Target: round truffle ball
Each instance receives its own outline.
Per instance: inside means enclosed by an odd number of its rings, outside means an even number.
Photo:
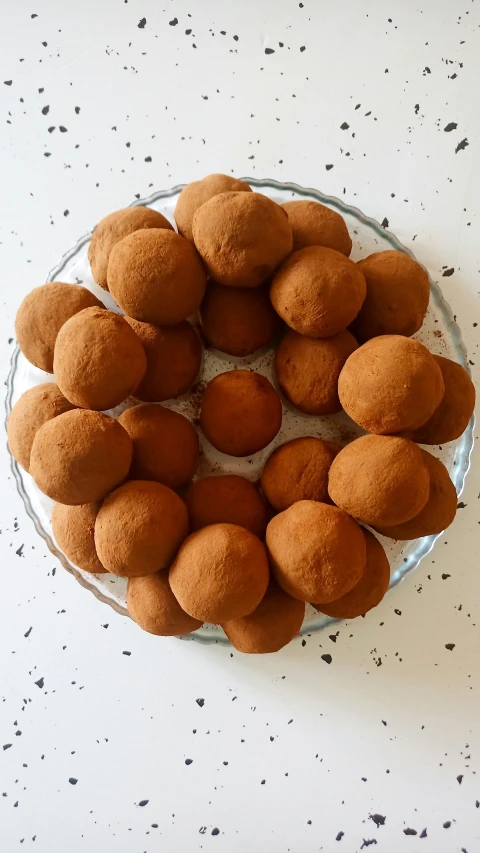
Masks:
[[[245,528],[263,540],[268,520],[268,513],[267,508],[254,485],[243,477],[235,475],[210,476],[199,480],[191,484],[184,497],[189,516],[191,530],[195,531],[212,524],[221,523],[233,524]]]
[[[288,442],[277,448],[267,460],[261,476],[261,485],[263,493],[271,506],[278,512],[285,510],[295,502],[305,500],[323,502],[330,502],[328,494],[328,473],[333,460],[341,449],[340,445],[314,437],[302,437]]]
[[[273,574],[280,585],[288,594],[302,601],[330,602],[349,592],[359,581],[364,570],[366,558],[365,538],[361,528],[353,518],[337,507],[310,500],[303,500],[295,503],[272,519],[267,527],[266,542]]]
[[[212,283],[208,288],[200,310],[200,316],[203,333],[211,346],[221,351],[237,357],[246,356],[267,345],[280,328],[281,321],[271,305],[267,288],[262,287],[256,288],[226,287]]]
[[[22,302],[17,312],[15,323],[15,332],[19,347],[26,358],[35,366],[49,373],[53,373],[53,362],[55,342],[59,331],[66,321],[78,312],[90,307],[104,308],[102,304],[92,293],[82,286],[58,282],[50,282],[32,290]]]
[[[293,251],[316,245],[333,249],[347,256],[351,254],[352,242],[345,221],[342,216],[330,208],[320,203],[308,200],[294,200],[282,204],[283,209],[286,210],[293,235]]]
[[[29,470],[31,449],[36,433],[45,422],[75,407],[63,396],[55,383],[44,383],[27,390],[19,399],[14,406],[8,419],[7,432],[10,451],[15,460],[28,472]]]
[[[97,574],[106,572],[98,557],[95,546],[94,535],[95,521],[102,502],[100,501],[76,506],[67,506],[56,502],[52,516],[52,525],[53,533],[59,547],[70,561],[84,571]]]
[[[76,409],[66,412],[46,422],[37,432],[33,442],[30,459],[30,473],[39,489],[54,501],[69,505],[79,505],[101,500],[111,490],[120,484],[128,474],[132,457],[132,443],[127,433],[117,421],[101,413],[82,409]]]
[[[128,581],[126,601],[128,610],[131,617],[144,631],[160,636],[179,636],[191,633],[201,627],[202,622],[191,617],[182,610],[171,590],[166,572],[160,572],[141,577],[130,577]]]
[[[156,404],[145,403],[128,409],[117,419],[132,439],[133,455],[130,476],[138,480],[152,480],[157,481],[175,490],[188,483],[192,478],[197,466],[199,451],[199,441],[196,431],[188,419],[182,415]]]
[[[193,245],[173,231],[162,229],[144,229],[124,237],[111,250],[108,268],[108,285],[113,296],[122,309],[132,318],[159,326],[170,326],[178,324],[197,310],[203,298],[206,284],[206,274],[200,258]]]
[[[54,356],[54,374],[59,387],[66,397],[76,406],[103,411],[113,408],[121,403],[135,391],[146,371],[146,356],[140,341],[130,326],[121,316],[106,310],[92,307],[78,313],[65,323],[57,337]]]
[[[351,418],[368,432],[384,435],[392,434],[419,427],[429,419],[442,399],[445,389],[441,370],[434,358],[424,345],[417,341],[399,335],[386,335],[371,339],[350,355],[341,371],[338,383],[339,398],[343,408]]]
[[[359,312],[367,291],[364,277],[357,265],[343,254],[332,249],[316,246],[311,246],[295,252],[283,263],[273,278],[270,290],[270,297],[274,308],[281,318],[292,328],[301,334],[314,338],[322,338],[331,337],[345,330]]]
[[[134,393],[137,398],[146,402],[160,402],[177,397],[185,393],[193,384],[200,370],[202,354],[202,348],[199,338],[190,323],[184,321],[174,326],[158,327],[126,317],[125,318],[139,339],[145,351],[147,362],[146,373]]]
[[[329,494],[333,502],[363,523],[373,526],[390,526],[408,521],[422,510],[428,499],[430,487],[430,475],[417,445],[406,439],[390,436],[367,435],[360,437],[343,448],[333,461],[329,473]]]
[[[122,485],[107,496],[98,514],[95,526],[95,542],[99,558],[107,570],[122,577],[135,577],[148,575],[168,567],[188,533],[188,517],[185,505],[175,492],[160,483],[149,481],[132,480]]]
[[[290,403],[302,412],[313,415],[327,415],[341,411],[341,405],[338,394],[338,378],[347,359],[356,349],[358,345],[353,335],[347,329],[329,338],[309,338],[290,329],[284,336],[276,349],[275,358],[275,370],[277,381],[283,393]]]
[[[293,598],[285,593],[272,578],[267,591],[261,602],[253,613],[247,616],[223,622],[221,626],[233,646],[239,651],[250,654],[272,653],[278,651],[286,645],[298,634],[304,619],[305,603]]]
[[[172,591],[182,608],[194,618],[214,623],[220,623],[250,614],[256,609],[266,592],[269,580],[269,567],[266,549],[263,543],[248,530],[232,524],[213,524],[190,535],[183,544],[171,568],[169,578]]]
[[[411,336],[421,328],[427,310],[430,292],[428,275],[423,267],[403,252],[389,250],[372,254],[357,263],[366,280],[367,294],[362,307],[353,324],[354,333],[362,342],[378,335],[393,334]]]
[[[88,256],[94,280],[101,287],[108,291],[107,272],[110,253],[114,245],[126,236],[138,230],[147,229],[162,229],[173,230],[171,223],[160,213],[152,209],[141,206],[136,206],[117,211],[107,216],[100,221],[95,228],[88,249]]]
[[[268,380],[261,374],[244,370],[235,370],[218,375],[208,383],[202,398],[200,424],[206,437],[217,450],[233,456],[242,457],[251,455],[267,446],[279,431],[282,420],[282,407],[279,397]]]
[[[456,439],[460,437],[467,427],[475,407],[475,387],[466,370],[459,364],[449,359],[439,356],[433,356],[442,373],[445,389],[445,394],[429,420],[416,430],[407,434],[409,438],[419,443],[426,444],[443,444]]]
[[[227,192],[215,196],[201,206],[195,214],[193,221],[193,236],[195,244],[212,278],[219,284],[244,287],[255,287],[263,283],[292,250],[292,234],[287,215],[282,208],[266,196],[252,192]]]
[[[227,175],[215,173],[207,176],[201,180],[187,184],[182,190],[178,198],[174,215],[179,233],[191,242],[193,238],[192,226],[194,215],[202,205],[216,195],[227,192],[251,192],[251,188],[247,183]]]

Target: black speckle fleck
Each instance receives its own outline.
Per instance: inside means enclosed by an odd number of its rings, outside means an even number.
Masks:
[[[327,664],[331,664],[332,660],[332,656],[330,654],[326,653],[321,656],[322,660],[324,660]]]
[[[203,707],[205,703],[205,702],[204,698],[198,698],[197,697],[196,702],[199,707]]]
[[[349,129],[349,124],[347,122],[343,122],[340,126],[341,129],[344,130],[345,130]]]
[[[384,217],[384,218],[381,224],[383,228],[388,228],[389,226],[389,221],[387,217]]]
[[[271,48],[265,48],[265,54],[268,55],[275,53],[275,50]]]
[[[451,827],[451,821],[445,821],[442,826],[446,829]]]
[[[176,26],[178,24],[178,20],[175,16],[175,18],[168,22],[170,26]]]
[[[189,766],[190,765],[193,763],[193,760],[189,758],[185,759],[185,765]]]
[[[142,18],[139,22],[137,26],[138,26],[138,28],[142,29],[145,27],[146,23],[146,18]]]
[[[442,274],[443,277],[450,277],[454,272],[454,268],[450,268],[445,270],[444,271]]]
[[[150,800],[147,799],[139,801],[138,805],[139,807],[143,807],[147,805],[149,801]]]
[[[331,170],[333,168],[333,164],[327,164],[325,167],[327,171]]]
[[[468,140],[469,139],[465,138],[456,146],[455,151],[456,154],[460,151],[465,149],[469,144]]]
[[[152,158],[151,156],[147,156],[146,158],[145,156],[145,162],[152,162]]]
[[[24,544],[22,544],[16,551],[15,553],[20,557],[24,556],[23,555],[23,552]]]
[[[445,644],[445,646],[446,649],[451,651],[455,648],[455,644],[453,643],[449,643]]]
[[[215,827],[212,830],[211,834],[212,836],[216,836],[220,834],[220,832],[219,828]]]
[[[77,784],[78,780],[76,778],[72,777],[70,777],[69,780],[68,780],[71,785],[75,786]]]
[[[415,836],[417,835],[417,831],[415,829],[408,827],[407,828],[403,830],[404,834],[410,836]]]
[[[447,132],[451,132],[451,131],[456,129],[457,127],[457,123],[453,122],[449,122],[444,128],[444,131]]]
[[[61,125],[59,127],[60,132],[63,133],[67,132],[67,128],[65,126]]]
[[[375,823],[377,827],[385,825],[386,818],[387,817],[380,814],[376,813],[374,814],[369,815],[370,819]]]
[[[360,848],[360,850],[361,850],[370,846],[374,844],[376,845],[377,844],[377,840],[373,838],[371,839],[363,839],[363,842]]]
[[[463,502],[459,502],[457,505],[457,509],[462,509],[466,507],[467,505],[467,504]]]
[[[9,86],[11,86],[13,81],[11,80],[6,80],[5,82],[4,80],[4,85]]]
[[[25,638],[28,638],[33,628],[33,626],[31,626],[24,635]]]
[[[12,747],[12,744],[10,743],[3,745],[3,750],[5,751]]]
[[[456,778],[458,784],[462,784],[463,776],[463,774],[459,774]]]
[[[44,677],[41,677],[39,680],[35,681],[35,683],[40,689],[44,687]]]
[[[343,831],[339,831],[337,834],[336,839],[334,840],[338,841],[342,841],[341,840],[345,833]]]
[[[80,112],[80,108],[79,106],[75,106],[75,113],[78,115]]]
[[[300,52],[304,52],[306,50],[306,46],[301,46],[300,48]]]
[[[426,828],[424,828],[419,835],[419,838],[426,838],[427,836],[427,832]]]

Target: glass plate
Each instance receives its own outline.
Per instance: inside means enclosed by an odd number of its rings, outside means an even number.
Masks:
[[[219,453],[200,435],[201,457],[197,476],[223,472],[240,474],[252,481],[258,481],[265,460],[275,447],[291,439],[304,435],[312,435],[344,443],[361,434],[361,430],[343,413],[328,417],[314,417],[298,413],[283,399],[283,425],[275,440],[264,450],[247,459],[230,458]],[[72,565],[54,542],[51,525],[52,502],[37,489],[30,476],[12,459],[12,468],[19,492],[38,533],[44,538],[49,548],[84,587],[88,589],[99,599],[124,615],[128,615],[125,604],[126,580],[109,574],[91,575]],[[345,219],[353,240],[352,260],[357,260],[373,252],[389,249],[400,250],[414,257],[391,233],[356,209],[345,204],[339,199],[290,183],[244,178],[252,187],[279,202],[303,198],[318,201],[338,211]],[[459,328],[438,286],[430,280],[431,298],[426,320],[417,337],[433,352],[453,359],[469,370],[466,354]],[[265,375],[276,385],[272,364],[272,350],[262,350],[247,358],[232,358],[213,350],[206,350],[199,382],[192,393],[163,404],[194,419],[198,418],[202,386],[216,374],[237,367],[249,367]],[[119,310],[109,295],[95,284],[92,278],[87,253],[91,233],[87,233],[63,258],[47,279],[81,284],[94,292],[110,309]],[[380,537],[388,555],[391,567],[391,588],[416,568],[423,557],[430,552],[438,536],[431,536],[409,542],[397,542]],[[6,410],[8,415],[17,399],[29,388],[54,378],[29,364],[17,347],[13,353],[7,386]],[[458,494],[462,491],[472,451],[474,418],[460,439],[434,451],[448,468]],[[134,203],[148,206],[160,212],[174,224],[173,213],[182,185],[158,193]],[[207,625],[185,638],[205,643],[218,642],[227,644],[228,640],[219,626]],[[301,634],[317,632],[333,620],[317,612],[308,604]],[[110,413],[116,415],[136,402],[130,400]]]

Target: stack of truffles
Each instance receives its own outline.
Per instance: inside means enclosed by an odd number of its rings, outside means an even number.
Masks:
[[[274,652],[289,642],[300,630],[307,601],[331,617],[354,619],[379,604],[389,585],[390,570],[383,546],[374,534],[405,540],[439,533],[454,520],[458,496],[443,463],[417,444],[437,445],[457,439],[467,426],[474,407],[474,388],[463,366],[433,354],[412,336],[422,326],[429,300],[429,280],[422,266],[398,251],[377,252],[355,264],[349,257],[353,244],[342,216],[317,202],[301,200],[280,205],[230,176],[212,175],[182,189],[175,212],[176,230],[159,212],[140,206],[115,212],[96,225],[88,252],[94,281],[112,296],[123,314],[106,310],[101,300],[80,285],[52,282],[33,290],[19,306],[15,332],[25,358],[55,379],[29,389],[14,406],[7,425],[11,454],[55,504],[52,521],[56,541],[69,559],[87,573],[109,572],[128,579],[127,604],[131,616],[145,631],[164,636],[188,634],[207,622],[219,623],[236,649],[250,653]],[[270,445],[282,425],[282,397],[292,407],[310,416],[327,416],[343,410],[367,434],[343,446],[309,435],[276,447],[266,460],[259,485],[233,474],[196,478],[200,431],[216,450],[231,457],[250,457]],[[202,341],[219,352],[242,357],[272,345],[276,388],[266,377],[246,368],[217,374],[204,388],[198,429],[188,418],[160,404],[187,393],[198,380],[202,359]],[[128,400],[130,405],[117,419],[105,413]]]

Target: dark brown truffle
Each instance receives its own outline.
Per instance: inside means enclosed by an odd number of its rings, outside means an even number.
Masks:
[[[190,486],[185,495],[185,500],[189,516],[191,530],[195,531],[211,524],[222,523],[234,524],[249,530],[261,539],[263,539],[268,521],[268,512],[266,506],[254,485],[243,477],[235,475],[225,475],[208,477],[198,480]]]
[[[251,192],[249,185],[242,181],[226,175],[216,173],[207,176],[201,180],[187,184],[182,190],[178,198],[174,216],[179,233],[189,240],[193,240],[192,226],[194,215],[199,208],[212,197],[224,192]]]
[[[286,594],[272,578],[267,591],[259,605],[253,613],[247,616],[223,622],[221,626],[233,646],[239,651],[249,654],[273,653],[279,650],[289,643],[298,633],[303,622],[305,607],[304,603]]]
[[[91,573],[102,573],[106,572],[98,557],[95,546],[94,535],[95,521],[102,502],[100,501],[76,506],[67,506],[56,502],[52,516],[52,525],[53,533],[59,547],[70,561],[81,569]]]
[[[347,256],[351,254],[352,242],[345,221],[342,216],[330,208],[320,203],[308,200],[294,200],[281,205],[287,212],[293,235],[293,251],[310,246],[316,245],[333,249]]]
[[[177,397],[185,393],[193,384],[200,370],[202,353],[202,348],[198,337],[190,323],[184,321],[174,326],[157,327],[153,325],[124,317],[140,340],[145,351],[147,362],[147,369],[141,382],[135,391],[135,396],[142,401],[151,402],[160,402]]]
[[[14,406],[8,419],[8,442],[11,454],[25,470],[29,471],[31,448],[38,429],[47,421],[75,407],[63,396],[55,383],[45,383],[31,388],[22,395]]]
[[[127,586],[127,605],[130,616],[145,631],[160,636],[178,636],[188,634],[201,627],[202,622],[191,617],[182,610],[171,590],[166,572],[159,572],[143,577],[130,577]]]
[[[414,431],[407,434],[409,438],[419,443],[426,444],[443,444],[459,438],[466,429],[475,408],[475,387],[467,372],[462,366],[451,360],[440,356],[433,356],[441,370],[445,387],[445,393],[440,403],[428,421]]]
[[[297,501],[310,500],[321,502],[330,502],[328,494],[328,472],[334,458],[341,449],[340,445],[314,437],[302,437],[285,443],[274,451],[266,462],[261,478],[261,486],[264,494],[270,504],[276,511],[281,512]]]
[[[281,322],[270,302],[268,289],[264,287],[255,288],[227,287],[211,283],[208,288],[200,310],[202,329],[209,344],[220,351],[239,357],[248,355],[267,345],[279,329]]]

